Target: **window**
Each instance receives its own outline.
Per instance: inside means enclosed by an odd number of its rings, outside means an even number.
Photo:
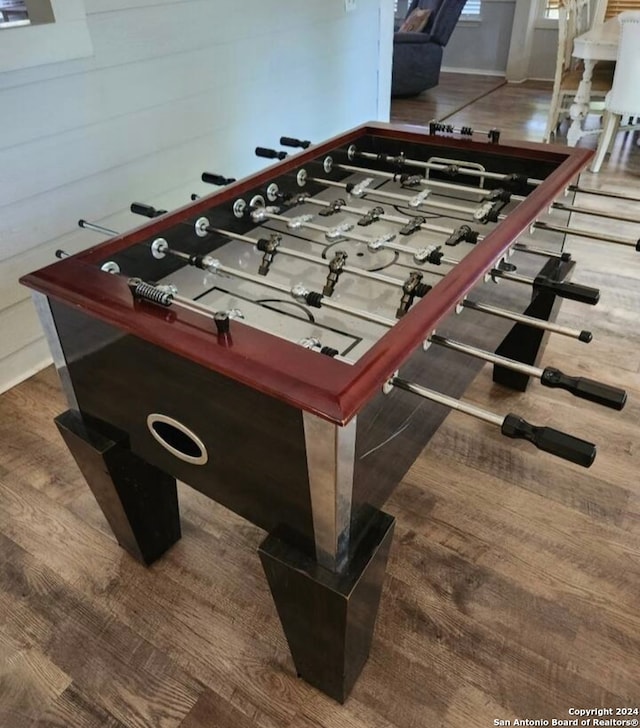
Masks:
[[[474,16],[478,17],[480,15],[481,5],[481,0],[467,0],[463,9],[462,14],[464,16]],[[394,12],[397,16],[399,9],[399,0],[394,0]],[[405,7],[409,2],[404,2]]]
[[[27,25],[30,23],[25,0],[0,0],[0,27],[12,27],[20,25]]]
[[[544,10],[544,18],[552,20],[559,20],[559,10],[560,0],[546,0]]]
[[[0,0],[0,29],[19,26],[38,25],[46,24],[55,22],[55,18],[52,5],[51,0]]]
[[[463,9],[462,14],[463,17],[479,17],[481,10],[481,0],[467,0]]]
[[[84,0],[26,0],[22,5],[26,6],[27,20],[25,27],[12,28],[0,25],[0,72],[10,71],[91,56],[94,52],[86,19]],[[4,6],[16,4],[15,0],[0,0],[0,4]]]

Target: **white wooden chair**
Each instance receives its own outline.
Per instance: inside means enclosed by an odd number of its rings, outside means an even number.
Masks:
[[[553,90],[544,141],[549,142],[551,137],[556,131],[563,118],[567,117],[572,98],[576,95],[582,76],[582,64],[572,57],[574,37],[586,32],[590,26],[590,0],[561,0],[559,10],[558,35],[558,48]],[[591,99],[600,102],[611,87],[613,72],[610,68],[595,68],[592,79]]]
[[[597,151],[591,166],[591,171],[595,173],[599,172],[605,156],[611,148],[617,132],[621,130],[626,131],[640,129],[640,124],[631,124],[620,127],[621,117],[640,117],[640,10],[622,12],[619,17],[621,27],[616,66],[612,88],[605,98],[604,128],[599,140]]]

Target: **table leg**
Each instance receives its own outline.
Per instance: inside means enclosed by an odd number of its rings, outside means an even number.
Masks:
[[[548,338],[548,332],[518,323],[511,328],[511,330],[496,349],[496,354],[537,367],[542,353],[544,343]],[[524,313],[529,316],[535,317],[547,321],[554,320],[557,316],[561,301],[555,295],[542,291],[534,291],[532,293],[532,300]],[[493,381],[509,388],[519,391],[526,391],[530,378],[529,376],[494,364],[493,375]],[[539,274],[554,280],[568,280],[575,265],[575,261],[561,262],[550,258]]]
[[[580,83],[573,103],[570,108],[570,115],[572,122],[567,135],[567,141],[569,146],[575,146],[583,134],[583,129],[582,125],[589,112],[593,71],[596,64],[596,60],[585,59],[583,75]]]
[[[341,703],[345,701],[365,664],[369,654],[383,583],[395,519],[379,510],[369,526],[366,534],[342,571],[337,573],[319,565],[317,561],[293,547],[275,533],[268,536],[259,548],[259,553],[298,675],[312,685]]]
[[[59,431],[85,478],[120,545],[136,559],[146,564],[152,563],[180,538],[181,534],[175,479],[139,457],[128,448],[127,442],[111,433],[101,432],[94,426],[87,425],[79,413],[70,410],[54,419]]]

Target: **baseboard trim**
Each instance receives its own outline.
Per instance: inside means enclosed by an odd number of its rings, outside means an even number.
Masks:
[[[46,368],[53,363],[50,356],[43,359],[22,372],[18,375],[6,381],[0,381],[0,394],[4,393]]]
[[[553,78],[535,77],[531,77],[533,78],[528,78],[521,81],[516,81],[512,83],[522,83],[526,81],[543,82],[549,83],[553,83],[554,79]]]
[[[505,77],[506,70],[489,70],[473,68],[461,68],[442,66],[440,71],[447,73],[456,73],[468,75],[474,75],[498,77]]]

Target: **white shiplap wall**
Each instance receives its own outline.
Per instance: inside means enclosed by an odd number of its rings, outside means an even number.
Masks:
[[[17,283],[18,276],[52,262],[56,248],[74,252],[99,242],[99,236],[75,227],[80,216],[123,231],[143,221],[127,211],[130,201],[139,200],[170,208],[186,203],[190,192],[210,192],[198,179],[204,169],[241,178],[265,165],[251,152],[256,145],[275,146],[281,133],[319,141],[369,119],[388,119],[393,10],[391,0],[358,0],[356,10],[346,14],[343,0],[126,0],[84,0],[94,56],[0,74],[0,392],[46,365],[50,359],[27,290]]]

